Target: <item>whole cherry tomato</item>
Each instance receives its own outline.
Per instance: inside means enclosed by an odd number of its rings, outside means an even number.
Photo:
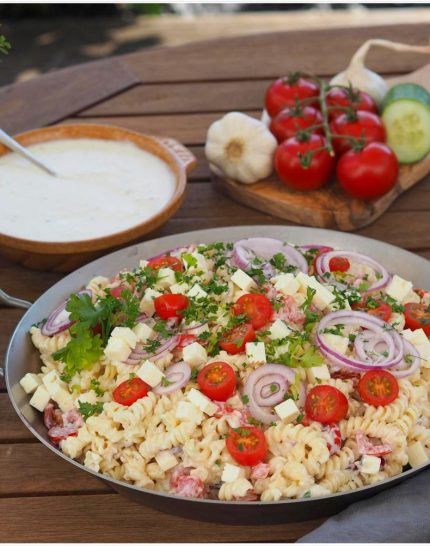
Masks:
[[[266,109],[270,116],[274,117],[282,110],[288,107],[292,107],[296,105],[297,101],[314,97],[318,97],[320,91],[318,85],[314,82],[308,79],[303,78],[294,74],[287,77],[276,80],[267,90],[265,98],[265,103]],[[315,100],[315,105],[319,102]]]
[[[344,190],[353,197],[365,200],[369,200],[383,195],[389,191],[395,184],[398,176],[398,161],[393,151],[386,145],[382,143],[374,142],[366,145],[361,151],[350,150],[340,157],[337,166],[337,179]]]
[[[376,142],[385,142],[385,130],[381,118],[372,112],[363,111],[359,111],[352,114],[342,114],[334,119],[330,125],[331,132],[336,135],[341,135],[341,138],[332,137],[332,142],[336,153],[340,155],[352,148],[351,142],[346,137],[353,137],[357,139],[365,138],[365,143]]]
[[[344,113],[346,108],[351,108],[356,111],[369,111],[378,114],[378,109],[377,105],[371,96],[364,92],[354,88],[341,88],[335,87],[329,91],[326,97],[326,100],[329,112],[329,119],[332,120]]]
[[[307,140],[301,141],[295,137],[289,139],[280,144],[275,155],[275,168],[281,180],[288,186],[294,189],[302,191],[308,191],[317,189],[321,187],[329,181],[333,174],[335,166],[335,158],[324,148],[327,144],[326,140],[323,136],[312,134]]]
[[[312,106],[305,106],[302,108],[288,108],[283,110],[272,119],[269,128],[272,133],[280,143],[287,139],[295,136],[299,130],[306,130],[313,126],[321,125],[323,120],[321,112]],[[312,132],[322,134],[324,130],[320,127],[313,129]]]

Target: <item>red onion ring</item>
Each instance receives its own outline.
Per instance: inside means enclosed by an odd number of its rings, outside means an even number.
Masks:
[[[404,348],[404,353],[403,362],[390,370],[391,374],[398,378],[403,378],[413,374],[420,366],[421,360],[419,353],[415,346],[407,340],[403,338]],[[405,357],[413,357],[412,363],[408,363],[405,361]]]
[[[192,332],[197,330],[204,326],[207,322],[203,322],[193,326],[186,326],[182,328],[182,332],[185,333],[192,333]]]
[[[52,336],[61,332],[69,328],[73,323],[70,319],[70,313],[65,309],[70,299],[70,297],[60,305],[48,316],[47,321],[43,325],[41,329],[41,333],[46,336]],[[88,294],[91,299],[92,291],[89,289],[85,289],[74,294],[80,296],[78,295]]]
[[[165,377],[171,384],[163,387],[161,383],[151,390],[156,394],[159,395],[166,395],[175,392],[185,386],[188,382],[191,376],[191,367],[186,363],[182,361],[171,366],[164,372],[166,377]]]
[[[148,352],[143,349],[141,344],[137,345],[132,351],[128,357],[125,362],[126,364],[135,365],[139,364],[142,359],[148,359],[154,361],[159,359],[163,356],[168,352],[172,350],[178,345],[179,341],[179,336],[175,335],[170,338],[163,343],[153,352]]]
[[[266,407],[272,407],[280,403],[284,400],[284,396],[287,391],[289,383],[284,376],[278,373],[273,373],[262,376],[259,380],[257,380],[254,386],[254,399],[259,406]],[[271,390],[273,386],[277,387],[276,391]]]

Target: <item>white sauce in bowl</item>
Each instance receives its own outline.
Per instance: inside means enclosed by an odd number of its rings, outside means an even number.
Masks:
[[[145,151],[130,142],[124,142],[84,138],[59,140],[28,146],[29,150],[60,175],[54,178],[13,152],[0,158],[0,233],[29,240],[52,242],[65,242],[85,240],[105,236],[128,229],[151,218],[164,208],[173,195],[176,185],[175,174],[166,163],[156,156]]]

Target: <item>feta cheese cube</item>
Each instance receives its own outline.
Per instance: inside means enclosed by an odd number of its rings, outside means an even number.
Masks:
[[[201,299],[205,298],[208,295],[206,291],[198,284],[194,284],[192,288],[188,291],[187,295],[192,298]]]
[[[234,291],[234,302],[235,302],[240,298],[245,295],[249,294],[249,292],[242,290],[236,288]]]
[[[312,301],[318,309],[322,310],[324,309],[335,300],[335,297],[330,290],[317,281],[315,277],[300,272],[296,277],[296,280],[300,283],[301,289],[305,294],[308,287],[309,287],[315,290],[315,294]]]
[[[429,460],[429,455],[422,442],[416,441],[409,445],[407,449],[408,459],[409,464],[414,468],[428,462]]]
[[[291,343],[287,342],[280,345],[275,348],[275,355],[277,358],[282,357],[282,355],[289,352],[290,348],[290,344]]]
[[[75,407],[73,396],[70,394],[66,388],[59,387],[55,392],[51,394],[51,398],[57,403],[61,411],[65,412],[70,410]]]
[[[330,373],[328,368],[325,364],[320,366],[308,368],[306,371],[308,383],[315,383],[321,381],[325,381],[330,379]]]
[[[86,392],[79,395],[77,399],[75,400],[74,404],[77,409],[79,409],[79,402],[82,403],[88,403],[93,404],[97,403],[97,397],[96,393],[92,390],[87,392]]]
[[[50,395],[48,391],[44,385],[37,386],[37,388],[29,402],[34,408],[41,412],[42,412],[50,400],[51,399]]]
[[[110,360],[115,361],[123,361],[127,359],[131,352],[131,348],[122,338],[114,337],[110,337],[108,341],[107,345],[104,351],[105,356]]]
[[[176,409],[176,413],[175,415],[177,419],[189,421],[199,424],[203,421],[204,415],[202,411],[193,404],[189,402],[181,400],[177,405]]]
[[[339,335],[329,333],[321,334],[322,340],[331,348],[335,351],[343,355],[345,355],[348,348],[349,342],[349,338]]]
[[[157,288],[166,289],[172,285],[176,284],[176,280],[175,273],[171,268],[160,268],[158,271],[158,275],[156,285]]]
[[[192,260],[183,257],[183,262],[185,267],[189,272],[198,271],[204,271],[204,272],[208,271],[208,264],[206,259],[203,254],[199,253],[197,250],[191,253]]]
[[[336,301],[334,301],[328,305],[328,309],[331,311],[335,311],[343,309],[347,310],[351,310],[351,306],[348,300],[346,298],[342,300],[342,304]]]
[[[24,391],[28,394],[30,394],[34,392],[42,382],[40,378],[37,374],[31,373],[26,373],[20,381],[20,384]]]
[[[139,310],[149,316],[153,315],[155,311],[153,300],[161,295],[161,292],[158,291],[151,288],[147,288],[144,294],[144,296],[140,302],[139,306]]]
[[[420,303],[420,297],[415,291],[411,290],[410,291],[405,297],[402,302],[403,304],[410,303]]]
[[[411,343],[416,347],[421,358],[421,366],[425,368],[430,368],[430,341],[427,337],[423,329],[419,329],[412,331],[409,329],[402,331],[402,335]]]
[[[330,490],[318,484],[313,484],[308,490],[309,493],[311,498],[326,496],[331,494]]]
[[[262,342],[249,342],[245,345],[247,360],[251,363],[266,363],[266,359],[265,344]]]
[[[156,334],[153,329],[146,324],[144,323],[138,323],[133,327],[133,331],[136,336],[137,340],[142,342],[146,342],[149,340],[154,338]]]
[[[178,462],[174,454],[168,450],[160,451],[156,456],[155,454],[155,459],[158,464],[163,471],[167,471],[176,466],[177,466]]]
[[[122,339],[131,349],[135,349],[137,342],[137,337],[135,333],[131,328],[125,327],[115,327],[111,333],[111,337]]]
[[[187,283],[182,282],[172,285],[170,288],[171,293],[176,294],[182,294],[184,295],[189,291],[190,287]]]
[[[205,348],[197,342],[195,342],[189,345],[188,345],[183,348],[183,360],[187,363],[192,367],[198,367],[207,362],[207,353]]]
[[[221,477],[221,481],[226,482],[233,482],[241,478],[245,478],[245,470],[242,468],[232,464],[226,463],[223,470]]]
[[[196,389],[192,387],[187,395],[189,401],[202,411],[208,415],[211,416],[215,414],[218,408],[208,397]]]
[[[291,330],[285,323],[285,322],[280,319],[276,319],[269,329],[269,338],[273,340],[282,339],[290,335],[291,334]]]
[[[402,331],[405,325],[405,317],[403,313],[392,313],[388,321],[389,324],[393,326],[394,329],[400,332]]]
[[[380,471],[381,459],[377,457],[370,455],[363,455],[359,467],[359,472],[366,474],[376,474]]]
[[[207,323],[203,324],[199,323],[195,321],[191,321],[187,327],[188,328],[190,329],[190,333],[193,335],[198,336],[204,332],[209,332],[209,327]]]
[[[42,380],[45,387],[51,396],[59,389],[65,387],[59,376],[58,372],[56,370],[52,370],[43,376]]]
[[[293,295],[299,290],[300,286],[299,282],[296,279],[292,273],[280,274],[271,281],[275,281],[275,288],[282,293],[286,295]]]
[[[395,299],[400,302],[404,300],[410,292],[412,290],[413,286],[412,282],[406,280],[402,278],[395,274],[386,288],[386,293],[391,297]]]
[[[156,387],[161,381],[165,375],[156,365],[149,360],[146,360],[140,367],[135,374],[146,383],[152,387]]]
[[[96,472],[98,472],[100,468],[100,462],[102,461],[103,457],[97,453],[90,450],[86,452],[84,462],[84,466]]]
[[[242,269],[237,269],[231,278],[231,281],[242,290],[249,291],[257,286],[254,280],[246,273]]]
[[[292,399],[288,399],[283,402],[275,406],[274,409],[280,418],[284,423],[289,423],[296,419],[300,413],[300,410]]]

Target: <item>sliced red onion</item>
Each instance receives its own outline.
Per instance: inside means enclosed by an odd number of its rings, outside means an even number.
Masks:
[[[189,334],[193,332],[194,331],[198,330],[203,327],[206,323],[207,322],[203,322],[196,325],[190,326],[184,326],[182,329],[182,333],[187,333]]]
[[[65,309],[70,299],[69,297],[51,313],[43,325],[41,329],[41,333],[46,336],[52,336],[63,331],[67,329],[72,325],[73,321],[70,320],[70,313]],[[91,299],[92,293],[91,289],[85,289],[75,294],[79,296],[79,295],[88,294]]]
[[[139,323],[146,323],[148,316],[144,313],[142,313],[137,317],[136,322]]]
[[[165,378],[170,384],[163,387],[161,383],[154,388],[153,392],[158,395],[166,395],[175,392],[183,387],[187,384],[190,379],[192,371],[190,366],[186,363],[182,361],[171,366],[165,371]]]
[[[266,407],[271,407],[282,402],[287,391],[289,383],[284,376],[279,374],[267,374],[260,378],[254,385],[254,399],[259,406]]]
[[[315,249],[319,249],[332,248],[325,245],[313,244],[310,245],[302,245],[301,244],[300,249],[304,251]]]
[[[163,356],[168,352],[174,349],[178,345],[179,341],[179,336],[175,335],[168,339],[163,343],[153,352],[149,352],[144,350],[142,345],[137,345],[135,349],[134,348],[125,362],[126,364],[135,365],[139,364],[141,360],[146,359],[155,361]]]
[[[400,364],[389,370],[396,378],[402,378],[411,375],[419,368],[421,363],[421,359],[417,349],[414,345],[407,340],[403,338],[404,350],[404,356]],[[408,363],[404,359],[408,357],[412,358],[412,362]]]
[[[255,238],[244,239],[234,243],[233,252],[231,260],[232,265],[242,269],[247,270],[256,257],[264,262],[268,263],[275,254],[282,253],[286,258],[288,263],[306,273],[309,269],[305,257],[294,247],[276,239],[263,237],[257,237]]]
[[[379,263],[368,256],[362,254],[357,252],[338,250],[333,250],[333,251],[320,254],[315,261],[315,266],[316,272],[320,280],[324,282],[328,282],[340,289],[350,288],[350,284],[340,282],[334,278],[330,269],[329,263],[332,258],[340,257],[344,257],[351,260],[368,265],[377,273],[379,273],[380,277],[374,284],[362,292],[367,293],[380,289],[386,286],[390,280],[390,275],[387,269]],[[323,276],[329,273],[329,277]]]
[[[279,420],[279,416],[268,409],[266,409],[269,405],[267,402],[271,401],[270,405],[276,405],[283,400],[283,396],[288,389],[290,384],[294,384],[296,376],[296,372],[290,368],[279,364],[264,364],[252,372],[248,378],[244,386],[243,392],[248,398],[247,406],[252,416],[259,421],[265,424],[269,424]],[[282,395],[279,399],[279,393],[272,393],[276,396],[266,398],[267,390],[276,381],[284,390]],[[305,397],[305,390],[303,382],[301,382],[298,403],[298,405],[303,406]]]

